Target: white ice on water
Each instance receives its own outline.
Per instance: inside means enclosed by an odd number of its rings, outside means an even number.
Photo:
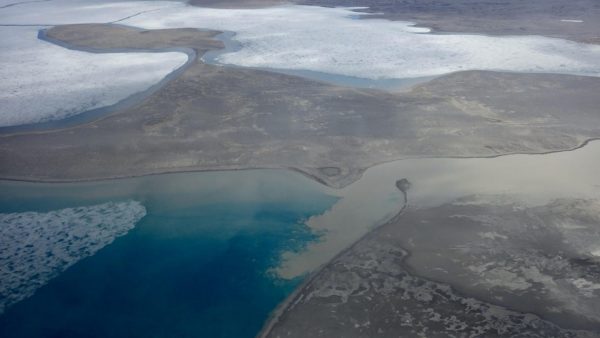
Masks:
[[[186,54],[177,52],[155,53],[120,53],[98,54],[66,49],[37,38],[38,32],[44,26],[0,26],[0,127],[28,124],[63,119],[89,110],[112,105],[134,94],[147,89],[184,64],[188,58]],[[49,2],[31,3],[0,9],[0,24],[57,24],[87,22],[101,22],[112,21],[136,13],[140,10],[131,4],[72,1],[47,1]],[[141,9],[156,9],[157,4],[144,5]]]
[[[146,214],[146,210],[139,202],[133,201],[115,203],[112,202],[91,206],[64,209],[46,212],[0,213],[0,285],[0,315],[6,307],[32,295],[40,287],[78,261],[95,253],[112,242],[115,238],[126,234]]]
[[[392,21],[381,19],[357,20],[355,11],[348,8],[331,8],[289,5],[262,9],[210,9],[188,8],[184,10],[175,7],[158,12],[151,12],[126,20],[126,24],[149,28],[199,27],[237,32],[235,39],[244,46],[241,50],[223,55],[218,59],[223,63],[244,66],[316,71],[370,79],[398,79],[439,75],[464,70],[497,70],[521,72],[567,73],[598,76],[600,72],[600,46],[538,36],[511,36],[501,37],[461,34],[430,34],[428,28],[414,27],[410,22]]]
[[[179,52],[157,53],[128,53],[98,54],[69,50],[36,38],[39,27],[0,27],[0,126],[10,126],[63,119],[85,111],[114,104],[153,85],[187,61],[187,55]]]
[[[339,191],[341,199],[328,212],[311,217],[306,224],[316,233],[322,234],[320,240],[309,244],[304,251],[283,253],[282,264],[273,271],[282,278],[293,278],[307,273],[330,261],[338,253],[359,239],[376,226],[385,222],[400,210],[403,201],[402,196],[394,183],[397,179],[406,178],[413,184],[408,192],[409,204],[412,208],[427,208],[441,205],[465,196],[482,196],[484,204],[486,196],[493,196],[493,201],[497,201],[498,197],[509,194],[511,201],[518,201],[531,207],[543,205],[560,198],[578,198],[588,200],[600,200],[600,177],[597,173],[600,163],[600,141],[594,141],[582,148],[572,151],[540,155],[508,155],[495,158],[448,159],[442,158],[401,160],[370,167],[358,181]],[[587,242],[583,247],[589,248],[589,255],[597,250]]]

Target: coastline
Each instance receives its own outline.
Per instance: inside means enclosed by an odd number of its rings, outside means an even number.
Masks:
[[[285,315],[288,310],[293,308],[295,303],[299,300],[303,290],[310,284],[319,273],[338,257],[349,251],[359,243],[370,236],[373,236],[376,230],[396,221],[401,217],[408,204],[405,202],[400,212],[395,215],[392,219],[377,226],[372,229],[352,244],[340,252],[331,260],[314,271],[294,290],[292,294],[281,303],[277,307],[270,316],[262,330],[258,333],[257,337],[266,337],[268,334],[270,329]],[[556,151],[544,153],[531,153],[526,155],[542,155],[550,153],[559,153],[569,151],[573,151],[584,147],[590,143],[599,139],[598,137],[594,139],[588,139],[578,146],[569,150]],[[232,170],[249,170],[272,169],[284,169],[293,170],[293,168],[257,168],[253,169],[229,169]],[[508,156],[506,155],[499,155],[493,157]],[[534,314],[543,319],[544,318],[534,313]],[[408,252],[405,248],[404,250]]]
[[[256,336],[256,338],[266,338],[274,326],[278,323],[280,319],[288,310],[292,309],[297,302],[301,300],[300,296],[307,286],[311,284],[321,271],[330,265],[335,260],[353,249],[357,244],[365,239],[372,237],[377,230],[393,222],[398,221],[408,206],[408,198],[406,194],[403,205],[397,214],[387,221],[375,226],[353,243],[338,253],[329,261],[310,273],[300,285],[281,303],[273,310],[262,329]]]
[[[262,329],[256,336],[256,338],[266,338],[287,312],[293,309],[296,304],[302,300],[303,293],[307,288],[321,272],[346,253],[350,251],[360,243],[376,234],[379,229],[396,223],[402,216],[408,206],[408,197],[406,197],[404,205],[397,214],[387,221],[377,225],[371,229],[365,234],[350,245],[337,254],[329,261],[310,273],[302,283],[272,312]],[[600,138],[592,138],[584,141],[580,145],[569,150],[547,152],[543,153],[511,154],[507,154],[485,157],[423,157],[418,159],[444,158],[453,159],[496,158],[511,155],[544,155],[574,151],[582,148],[595,141],[599,141]],[[410,250],[403,247],[401,249],[405,254],[402,260],[402,267],[413,276],[421,277],[434,282],[445,283],[442,281],[422,276],[414,271],[409,265],[405,263],[411,254]],[[451,285],[455,293],[464,295],[464,292]],[[532,312],[528,312],[542,319],[547,320],[545,317],[538,313]],[[506,306],[486,300],[490,304],[506,307]],[[519,309],[514,309],[506,308],[510,310],[517,311]]]
[[[49,133],[74,129],[103,120],[138,105],[169,84],[179,78],[195,63],[200,63],[244,70],[248,69],[289,75],[327,84],[341,85],[339,83],[319,79],[319,74],[302,75],[303,71],[293,71],[265,68],[242,67],[204,60],[207,55],[212,56],[213,60],[219,55],[228,52],[228,43],[234,44],[232,32],[215,32],[214,38],[224,43],[224,48],[212,48],[202,53],[191,47],[169,47],[153,49],[135,48],[119,48],[111,49],[82,47],[46,36],[47,29],[41,29],[37,38],[69,49],[94,53],[116,53],[139,52],[155,53],[168,52],[183,52],[189,57],[185,63],[164,77],[161,81],[142,91],[132,95],[112,105],[83,112],[62,120],[8,127],[0,127],[0,139],[17,135],[29,135]],[[392,162],[420,159],[483,159],[517,155],[544,155],[576,151],[595,141],[600,141],[600,137],[587,137],[571,148],[534,152],[500,152],[492,148],[488,151],[499,153],[480,156],[411,156],[389,159],[379,162],[375,161],[364,167],[342,167],[330,166],[340,170],[343,174],[328,176],[322,170],[327,167],[277,166],[231,165],[204,165],[180,166],[176,163],[173,167],[153,168],[149,166],[142,168],[133,168],[127,174],[102,176],[93,173],[72,179],[66,178],[38,177],[34,175],[14,176],[0,176],[0,181],[13,182],[55,184],[99,182],[150,176],[204,172],[264,170],[287,170],[298,173],[329,188],[340,189],[348,186],[361,179],[364,172],[370,168]],[[302,283],[273,310],[256,337],[265,338],[269,335],[272,329],[302,298],[302,294],[320,273],[338,258],[355,248],[358,243],[373,236],[379,229],[399,220],[409,205],[406,197],[400,211],[389,220],[375,226],[358,239],[338,253],[329,261],[308,274]],[[403,264],[412,255],[409,250],[401,248],[405,253],[402,262],[405,269],[410,272],[409,266]],[[135,27],[111,23],[107,26],[122,26],[129,29],[143,30]],[[432,34],[452,34],[442,31],[432,28]],[[385,89],[385,87],[359,86],[357,88],[366,88]],[[355,86],[345,86],[351,89]],[[430,78],[422,81],[429,82]],[[579,135],[573,134],[574,138]]]
[[[354,249],[355,247],[377,235],[377,231],[385,227],[394,225],[402,216],[408,206],[406,204],[398,214],[388,221],[374,228],[347,248],[342,251],[329,262],[323,265],[309,275],[288,297],[284,302],[280,303],[276,309],[271,314],[262,329],[254,338],[268,338],[274,328],[287,313],[289,311],[293,311],[295,305],[302,301],[304,297],[303,293],[309,288],[314,280],[336,260]],[[484,300],[470,294],[454,285],[441,280],[420,274],[413,269],[407,262],[413,253],[405,247],[395,247],[403,253],[400,262],[400,267],[404,270],[411,276],[432,282],[447,285],[451,288],[453,293],[459,296],[466,298],[470,297],[490,305],[499,307],[507,310],[534,316],[542,320],[547,321],[555,325],[561,329],[584,332],[584,329],[579,329],[565,328],[556,324],[540,313],[533,311],[523,312],[516,308],[513,308],[496,301],[486,299]]]
[[[0,176],[0,181],[7,181],[29,183],[45,183],[50,184],[73,183],[98,182],[105,181],[126,179],[140,177],[184,173],[230,171],[272,170],[289,170],[300,174],[317,182],[327,187],[335,189],[342,189],[360,179],[363,173],[370,168],[392,162],[422,159],[489,159],[507,156],[520,155],[527,155],[534,156],[568,152],[575,151],[584,147],[592,142],[600,141],[600,137],[594,137],[585,140],[577,146],[567,149],[542,152],[519,152],[500,154],[485,156],[422,156],[408,157],[379,162],[360,170],[361,175],[356,175],[352,180],[343,184],[338,184],[334,181],[328,180],[325,175],[321,176],[310,172],[305,168],[297,167],[275,166],[253,167],[229,167],[225,166],[221,168],[174,168],[171,170],[166,170],[143,173],[136,173],[129,175],[104,176],[74,179],[55,179],[45,178]]]

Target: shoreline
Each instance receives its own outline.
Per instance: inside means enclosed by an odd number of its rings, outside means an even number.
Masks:
[[[399,212],[391,218],[381,224],[375,226],[354,242],[337,254],[329,261],[310,273],[302,283],[281,303],[273,311],[255,338],[266,338],[274,327],[288,311],[292,309],[302,298],[302,294],[318,275],[322,271],[344,254],[348,252],[365,239],[375,235],[376,231],[399,220],[408,206],[408,197],[406,196],[404,204]],[[600,138],[591,138],[584,141],[580,145],[569,150],[545,152],[546,153],[522,153],[508,154],[485,157],[423,157],[418,159],[446,158],[450,159],[497,158],[502,156],[515,155],[545,155],[573,151],[580,149],[595,141],[599,141]],[[410,257],[411,253],[407,248],[400,248],[405,254],[402,260],[402,267],[409,273],[414,276],[424,278],[415,272],[405,261]],[[454,285],[448,284],[456,293],[463,295],[465,294],[458,289]],[[486,300],[485,302],[506,308],[513,311],[519,310],[509,308],[503,305],[497,304]],[[537,313],[529,312],[541,319],[547,320],[545,317]],[[426,279],[440,283],[444,283],[427,277]],[[384,162],[386,163],[395,162],[395,161]]]
[[[150,176],[191,173],[204,172],[229,171],[273,170],[289,170],[298,173],[327,187],[335,189],[341,189],[346,187],[357,181],[361,178],[363,173],[371,168],[391,162],[424,159],[490,159],[507,156],[520,155],[536,156],[575,151],[586,146],[591,142],[600,141],[600,137],[593,137],[585,140],[580,144],[574,147],[568,149],[547,151],[543,152],[520,152],[490,155],[488,156],[419,156],[402,158],[379,162],[361,170],[361,174],[351,181],[342,185],[336,185],[335,182],[329,181],[325,178],[310,172],[304,168],[279,166],[251,167],[198,168],[185,168],[144,173],[140,173],[128,175],[120,175],[101,177],[96,177],[72,179],[61,179],[0,176],[0,181],[12,182],[52,184],[85,183],[127,179]]]
[[[399,211],[390,219],[375,226],[354,242],[335,255],[330,261],[322,265],[314,271],[310,272],[303,282],[281,303],[272,311],[269,317],[265,322],[265,324],[255,337],[256,338],[266,338],[274,326],[278,323],[280,318],[300,300],[301,294],[305,289],[319,274],[323,270],[339,257],[351,250],[363,240],[373,236],[376,230],[398,220],[402,215],[409,205],[407,195],[405,195],[404,203]]]
[[[311,272],[303,282],[273,311],[255,338],[267,338],[272,331],[273,327],[278,324],[280,319],[286,314],[288,310],[293,310],[294,306],[303,298],[302,292],[314,281],[316,277],[334,261],[348,252],[364,241],[375,235],[378,230],[387,226],[391,226],[400,219],[409,205],[405,203],[401,210],[389,220],[377,226],[336,255],[331,261],[323,265],[313,272]],[[401,259],[400,266],[411,276],[446,285],[450,287],[454,293],[466,298],[469,297],[488,304],[506,309],[515,312],[532,315],[540,319],[549,322],[563,330],[585,331],[585,329],[566,328],[555,323],[539,313],[530,311],[526,312],[522,312],[519,310],[494,301],[479,298],[464,291],[450,283],[433,278],[423,276],[415,271],[406,261],[411,257],[412,253],[409,249],[402,247],[397,247],[403,254]]]
[[[372,228],[364,235],[349,246],[338,253],[333,259],[319,267],[318,269],[310,273],[302,283],[281,303],[274,310],[265,323],[263,327],[256,337],[266,338],[270,330],[289,309],[293,308],[294,304],[298,301],[301,294],[305,289],[323,269],[330,265],[337,258],[350,250],[366,238],[374,235],[378,229],[398,220],[409,205],[406,201],[400,211],[394,216],[388,220]],[[527,153],[507,154],[485,157],[457,157],[462,159],[477,158],[493,158],[510,155],[545,155],[555,153],[560,153],[580,149],[592,142],[600,140],[600,138],[591,138],[586,140],[576,147],[568,150],[563,150],[540,153]],[[228,171],[239,170],[256,170],[269,169],[280,170],[285,169],[295,171],[303,174],[308,177],[313,177],[294,168],[266,168],[250,168],[224,169]],[[30,183],[76,183],[75,181],[65,182],[45,182],[17,180],[11,180]],[[190,170],[185,172],[214,171],[223,171],[222,170]],[[544,317],[536,313],[530,312],[543,320]],[[411,273],[410,267],[406,265],[402,266]],[[168,172],[162,174],[182,173],[184,172]],[[139,177],[141,176],[121,177],[124,178]],[[455,292],[461,292],[452,286]],[[410,256],[410,251],[403,248],[403,250],[407,251]],[[443,158],[458,158],[456,157],[440,157]],[[87,180],[91,182],[99,180]],[[7,180],[2,177],[0,180]],[[150,175],[140,175],[144,177]],[[160,175],[158,174],[149,174],[152,175]],[[104,180],[110,180],[110,178]]]

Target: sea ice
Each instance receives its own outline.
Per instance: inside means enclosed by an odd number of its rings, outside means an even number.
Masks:
[[[42,122],[61,119],[89,110],[114,104],[153,85],[186,62],[187,55],[179,52],[157,53],[123,53],[97,54],[70,50],[36,38],[39,27],[0,27],[0,126],[10,126]]]
[[[95,253],[112,242],[115,238],[126,234],[146,214],[146,210],[139,202],[133,201],[115,203],[111,202],[92,206],[69,208],[47,212],[0,213],[0,275],[0,314],[9,306],[34,294],[37,289],[78,261]]]

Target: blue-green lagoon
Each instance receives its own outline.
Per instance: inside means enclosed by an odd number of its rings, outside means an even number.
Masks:
[[[338,199],[331,190],[297,173],[281,170],[238,171],[170,174],[86,183],[44,183],[0,182],[0,261],[3,273],[0,284],[0,302],[6,307],[0,318],[0,337],[254,337],[273,309],[301,282],[302,278],[282,279],[272,272],[279,263],[282,252],[299,250],[318,237],[304,224],[309,217],[325,213]]]

